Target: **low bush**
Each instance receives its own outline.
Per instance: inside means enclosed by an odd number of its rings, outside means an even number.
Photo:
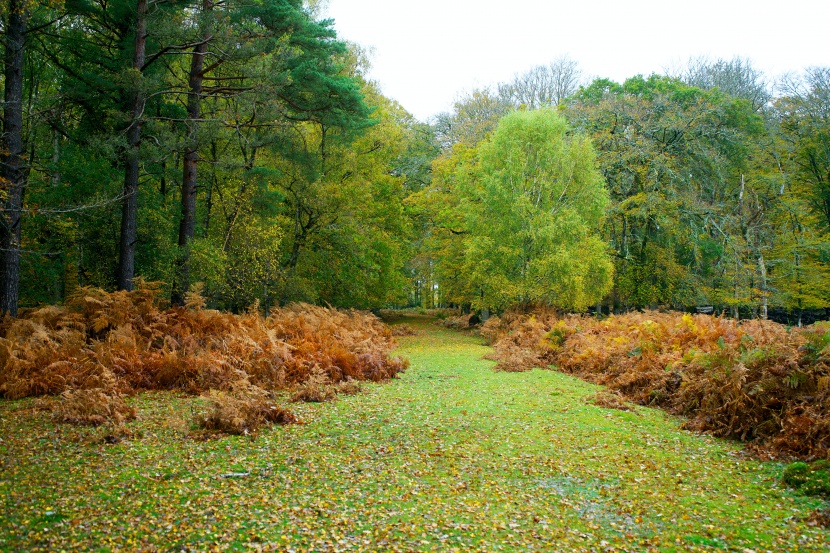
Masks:
[[[61,422],[89,426],[97,426],[105,424],[119,426],[126,422],[136,418],[136,409],[128,405],[118,393],[104,388],[65,390],[58,399],[51,400],[42,405],[53,413],[54,417]]]
[[[626,402],[624,397],[620,394],[606,391],[600,391],[594,397],[589,399],[589,402],[600,407],[611,409],[626,411],[633,411],[632,407]]]
[[[819,460],[812,463],[800,462],[790,463],[784,470],[782,474],[782,482],[788,486],[797,490],[805,495],[818,496],[826,498],[830,498],[830,461],[823,460]]]
[[[818,526],[828,528],[830,528],[830,509],[824,508],[826,509],[816,509],[807,517],[805,521],[808,526]]]
[[[395,344],[391,330],[373,314],[297,304],[274,310],[267,319],[254,312],[238,315],[206,309],[198,290],[188,295],[187,306],[163,309],[156,284],[139,282],[135,291],[108,293],[98,289],[82,288],[61,307],[50,306],[28,312],[19,318],[6,318],[0,321],[0,397],[13,398],[70,393],[62,410],[67,421],[93,421],[111,416],[105,412],[73,415],[68,405],[92,403],[94,389],[104,412],[122,396],[142,390],[180,390],[197,395],[213,390],[226,396],[241,379],[263,390],[293,390],[305,384],[319,368],[336,391],[340,383],[365,380],[380,381],[392,378],[409,366],[406,360],[389,356]]]
[[[328,374],[321,367],[316,367],[312,372],[309,378],[295,388],[292,393],[290,400],[293,402],[323,402],[332,400],[336,398],[337,392]]]
[[[266,391],[251,383],[245,378],[232,383],[229,390],[211,390],[205,395],[211,405],[209,411],[205,414],[197,416],[196,420],[197,426],[205,430],[238,435],[247,435],[252,433],[262,426],[270,423],[285,424],[297,422],[297,418],[292,412],[270,400]]]
[[[353,379],[349,379],[340,382],[335,385],[335,390],[338,395],[355,395],[361,392],[363,388],[360,382]]]
[[[474,316],[473,314],[444,313],[442,317],[438,317],[436,324],[447,328],[460,329],[468,329],[474,327],[476,323],[470,323]]]
[[[769,453],[807,458],[827,457],[830,451],[830,331],[823,325],[794,330],[770,321],[750,320],[741,322],[714,316],[651,312],[620,315],[601,320],[585,316],[560,315],[550,309],[536,309],[529,312],[512,312],[486,322],[481,333],[495,348],[490,357],[498,362],[497,368],[511,371],[553,367],[605,386],[639,404],[658,406],[688,417],[687,428],[764,445]]]
[[[408,336],[413,336],[417,334],[417,333],[410,325],[405,323],[397,324],[391,326],[391,331],[393,336],[399,337]]]

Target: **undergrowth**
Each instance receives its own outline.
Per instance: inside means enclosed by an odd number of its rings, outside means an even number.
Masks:
[[[749,320],[740,322],[715,316],[652,312],[627,314],[600,320],[585,316],[561,315],[550,309],[536,309],[529,313],[513,312],[486,321],[480,334],[495,347],[490,357],[498,362],[497,369],[517,371],[555,366],[561,370],[602,385],[638,404],[658,406],[689,418],[686,428],[755,443],[762,453],[808,459],[830,457],[830,331],[825,324],[796,330],[769,321]]]
[[[479,321],[478,316],[472,313],[465,314],[449,311],[441,312],[437,317],[436,324],[447,328],[458,329],[469,329],[474,327]]]
[[[89,426],[97,426],[109,423],[117,426],[135,419],[137,415],[136,409],[128,405],[119,393],[103,388],[66,390],[57,399],[51,398],[40,403],[39,406],[52,412],[56,420],[67,423]]]
[[[48,306],[0,322],[0,396],[8,398],[63,394],[62,400],[50,404],[58,417],[68,422],[98,424],[130,418],[121,398],[142,390],[180,390],[194,395],[208,393],[215,402],[227,402],[229,410],[255,414],[244,424],[217,422],[204,423],[236,432],[271,416],[267,412],[239,407],[239,382],[245,381],[250,397],[276,390],[293,390],[305,385],[318,370],[332,386],[354,381],[381,381],[393,378],[407,367],[408,361],[388,355],[395,345],[390,329],[372,314],[298,304],[275,310],[267,319],[255,312],[239,315],[204,309],[204,301],[197,292],[189,294],[186,307],[162,308],[157,285],[139,282],[135,291],[108,292],[91,288],[82,288],[62,306]],[[221,414],[217,420],[235,419]]]
[[[611,409],[615,409],[623,411],[633,411],[632,407],[626,403],[624,398],[621,394],[605,391],[600,391],[593,397],[588,400],[591,403],[600,407]]]
[[[823,497],[830,500],[830,461],[824,460],[818,460],[811,463],[807,463],[800,461],[789,464],[784,470],[782,476],[782,481],[787,485],[806,495]]]
[[[408,336],[413,336],[417,334],[415,330],[407,323],[400,323],[402,324],[397,324],[391,327],[391,331],[393,336],[401,336],[399,337]]]
[[[245,435],[268,423],[288,424],[297,422],[296,416],[289,410],[274,403],[263,389],[250,383],[247,379],[242,379],[233,383],[228,391],[218,390],[210,390],[206,395],[210,405],[209,412],[197,418],[198,426],[204,429],[230,434]]]

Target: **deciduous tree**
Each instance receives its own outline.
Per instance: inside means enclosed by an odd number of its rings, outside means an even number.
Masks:
[[[613,269],[607,247],[597,231],[609,200],[601,173],[596,168],[596,155],[589,138],[569,131],[567,123],[550,108],[532,111],[511,113],[501,120],[493,136],[478,146],[471,163],[461,163],[456,170],[462,211],[466,214],[466,232],[465,265],[467,277],[480,294],[471,300],[474,307],[503,309],[513,304],[539,302],[567,309],[580,310],[602,298],[612,286]]]

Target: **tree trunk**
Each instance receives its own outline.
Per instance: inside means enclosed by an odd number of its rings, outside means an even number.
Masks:
[[[766,320],[768,317],[768,295],[767,272],[764,259],[762,254],[759,254],[758,260],[759,272],[761,279],[761,294],[762,294],[760,310],[760,318]]]
[[[184,151],[183,162],[183,173],[181,197],[181,218],[178,239],[179,255],[177,273],[171,300],[174,305],[183,305],[185,295],[189,289],[190,269],[190,255],[187,247],[195,236],[198,146],[198,131],[200,114],[203,77],[204,58],[211,35],[207,34],[193,50],[189,78],[189,92],[187,106],[187,144]],[[203,6],[203,10],[210,10],[212,6],[207,0]]]
[[[216,183],[216,166],[217,162],[216,141],[214,140],[211,144],[212,168],[211,178],[208,184],[208,187],[206,195],[204,225],[204,233],[207,237],[210,226],[211,214],[213,203],[213,190]]]
[[[130,102],[131,114],[131,124],[127,131],[128,148],[126,153],[125,176],[123,192],[122,217],[120,236],[119,263],[117,285],[120,290],[132,290],[135,273],[135,245],[137,241],[137,220],[140,146],[142,135],[142,116],[145,100],[140,85],[136,85]],[[134,43],[133,70],[139,76],[145,63],[146,41],[146,20],[148,0],[137,0],[136,26]]]
[[[28,15],[22,0],[10,0],[5,40],[5,50],[4,70],[5,86],[2,141],[0,145],[0,189],[5,194],[2,217],[0,217],[0,308],[0,315],[17,315],[19,294],[21,222],[23,202],[28,170],[24,163],[23,116],[22,111],[25,38]]]
[[[61,182],[61,174],[58,165],[60,162],[60,135],[57,131],[53,131],[53,149],[52,160],[53,168],[51,174],[51,185],[54,187],[60,186]]]

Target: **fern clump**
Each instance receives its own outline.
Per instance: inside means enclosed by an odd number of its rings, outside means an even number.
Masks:
[[[128,405],[118,393],[106,388],[91,388],[93,389],[69,390],[64,391],[57,400],[48,401],[44,406],[52,412],[55,418],[61,422],[89,426],[99,426],[105,424],[110,424],[117,427],[136,418],[137,413],[135,408]]]
[[[562,315],[548,308],[532,308],[529,312],[513,311],[487,321],[481,333],[495,348],[488,357],[497,361],[497,370],[515,371],[556,366],[566,372],[608,387],[611,392],[621,394],[634,403],[655,405],[688,417],[687,428],[756,443],[770,452],[806,458],[830,455],[830,361],[828,328],[820,325],[804,329],[791,329],[769,321],[751,320],[739,322],[721,317],[658,312],[630,313],[599,320],[588,316]]]
[[[238,381],[265,391],[312,389],[325,400],[333,394],[356,391],[355,381],[386,381],[407,368],[408,361],[389,356],[396,344],[390,329],[372,314],[299,304],[277,309],[266,319],[255,308],[240,316],[208,309],[197,285],[186,296],[186,306],[169,308],[160,300],[158,283],[137,282],[136,290],[109,293],[99,289],[79,288],[63,307],[50,306],[30,312],[18,319],[7,318],[0,321],[0,397],[15,398],[68,393],[60,405],[61,420],[85,425],[132,416],[119,403],[121,396],[144,390],[180,390],[195,395],[215,392],[211,398],[228,406],[215,421],[235,420],[228,413],[238,408],[242,420],[251,420],[255,423],[209,423],[228,432],[256,427],[259,419],[270,420],[271,406],[262,412],[242,405],[256,395],[253,387],[243,394]],[[91,408],[97,400],[101,412]]]
[[[245,378],[232,383],[229,390],[210,390],[205,396],[210,405],[209,411],[196,417],[196,423],[199,428],[228,434],[245,435],[251,434],[264,425],[272,423],[283,424],[297,423],[298,419],[290,410],[278,405],[269,398],[266,391],[252,384]]]

